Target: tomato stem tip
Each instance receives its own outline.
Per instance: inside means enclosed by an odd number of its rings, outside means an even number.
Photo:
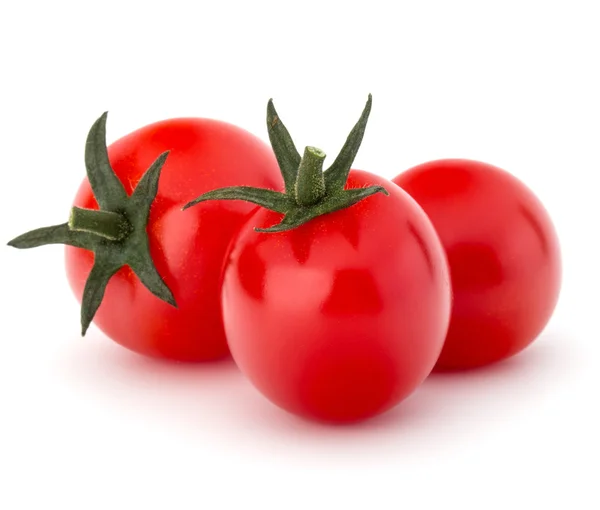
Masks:
[[[295,198],[298,205],[305,206],[310,206],[315,204],[321,200],[324,196],[326,191],[323,169],[324,160],[326,156],[324,152],[317,148],[309,146],[305,148],[304,154],[300,162],[298,169],[295,187]]]
[[[88,232],[111,241],[120,241],[126,238],[130,233],[132,229],[131,225],[125,216],[120,213],[109,211],[95,210],[73,207],[71,213],[68,223],[70,229],[74,231]]]

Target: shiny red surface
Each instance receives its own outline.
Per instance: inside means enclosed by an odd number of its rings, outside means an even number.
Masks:
[[[561,264],[559,242],[549,215],[535,195],[520,181],[505,171],[487,164],[468,160],[439,160],[416,166],[393,179],[421,205],[432,221],[445,247],[449,261],[454,298],[452,317],[447,339],[437,365],[437,369],[460,369],[480,366],[512,356],[530,344],[543,330],[551,316],[558,299],[561,280]]]
[[[100,329],[119,344],[144,355],[187,361],[209,360],[227,355],[228,350],[224,334],[220,304],[220,288],[222,268],[229,242],[255,206],[241,201],[206,202],[182,212],[182,206],[202,193],[220,187],[236,185],[247,185],[280,189],[282,185],[277,163],[270,147],[253,135],[240,128],[218,121],[203,119],[174,119],[153,124],[136,131],[113,143],[108,149],[111,165],[130,194],[146,169],[165,150],[171,151],[162,170],[157,197],[152,207],[147,231],[149,236],[152,256],[158,271],[172,291],[178,304],[177,310],[150,293],[127,266],[121,270],[109,281],[104,299],[93,321]],[[93,253],[82,249],[66,247],[67,276],[75,294],[80,301],[84,286],[93,262]],[[81,186],[73,204],[81,207],[98,208],[86,178]]]
[[[222,301],[226,332],[233,357],[242,371],[267,398],[284,409],[305,417],[336,422],[356,421],[381,413],[398,403],[415,389],[431,371],[442,347],[449,319],[450,295],[447,265],[441,244],[428,218],[409,196],[390,182],[365,172],[352,170],[347,188],[381,184],[391,192],[389,197],[378,193],[347,209],[322,216],[294,230],[280,233],[257,233],[252,228],[269,226],[279,221],[280,215],[260,209],[244,226],[234,244],[225,272]]]

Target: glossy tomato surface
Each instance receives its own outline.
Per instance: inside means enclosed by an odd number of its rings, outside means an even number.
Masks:
[[[549,321],[558,299],[561,279],[561,262],[558,238],[549,215],[535,195],[519,180],[505,171],[481,162],[457,159],[434,161],[412,168],[393,180],[411,195],[422,207],[432,221],[445,247],[449,263],[454,297],[452,316],[447,339],[437,365],[437,369],[464,369],[488,364],[511,356],[522,350],[537,337]]]
[[[278,222],[281,215],[261,209],[249,219],[234,242],[225,272],[223,287],[223,309],[226,332],[233,357],[242,371],[266,397],[279,406],[303,417],[332,422],[349,422],[368,418],[389,409],[415,390],[430,372],[441,350],[449,321],[450,293],[448,269],[442,246],[428,218],[408,195],[390,182],[365,172],[352,169],[346,189],[378,184],[387,188],[391,195],[376,194],[346,209],[321,216],[293,230],[279,233],[257,233],[253,227],[266,227]]]
[[[220,288],[222,269],[229,242],[255,206],[244,202],[214,202],[202,204],[185,212],[181,210],[183,205],[203,192],[222,186],[245,185],[265,187],[279,190],[282,186],[279,169],[271,148],[255,136],[240,128],[220,121],[194,118],[184,118],[159,122],[140,129],[120,139],[108,147],[109,160],[129,195],[145,171],[163,151],[171,151],[161,173],[157,197],[152,207],[147,230],[153,259],[159,273],[171,290],[178,304],[177,309],[162,301],[150,293],[128,267],[123,268],[109,281],[104,299],[93,321],[106,334],[121,345],[144,355],[187,361],[199,361],[219,358],[228,354],[220,306]],[[84,285],[93,263],[93,253],[79,248],[66,247],[67,274],[75,295],[81,301]],[[98,209],[87,178],[82,184],[74,202],[77,207]]]

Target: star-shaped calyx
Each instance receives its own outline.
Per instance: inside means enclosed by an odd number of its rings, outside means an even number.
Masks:
[[[244,200],[274,211],[283,214],[282,222],[265,229],[255,228],[261,232],[279,232],[293,229],[319,216],[349,207],[376,193],[389,194],[382,186],[372,186],[354,189],[344,189],[350,169],[361,144],[372,105],[371,94],[359,120],[350,133],[342,149],[330,167],[324,172],[323,165],[326,153],[315,147],[306,147],[301,158],[288,131],[277,114],[272,99],[267,104],[267,124],[270,141],[279,165],[285,184],[285,193],[266,189],[243,186],[237,186],[217,189],[207,192],[185,205],[184,209],[206,200]]]
[[[114,172],[110,164],[106,144],[106,112],[93,125],[87,137],[85,153],[86,173],[100,210],[95,210],[73,207],[68,223],[36,229],[13,239],[8,244],[16,248],[25,249],[51,244],[63,244],[94,251],[94,263],[85,285],[82,299],[81,314],[82,336],[86,333],[103,298],[108,281],[121,267],[128,265],[144,285],[157,297],[176,307],[174,297],[156,269],[150,253],[148,236],[146,230],[151,206],[157,194],[160,173],[168,155],[168,151],[161,154],[145,172],[132,194],[128,196],[121,182]]]

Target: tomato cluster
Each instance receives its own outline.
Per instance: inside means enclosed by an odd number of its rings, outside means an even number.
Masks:
[[[524,184],[500,168],[469,160],[439,160],[417,166],[389,181],[371,173],[351,168],[364,134],[372,103],[370,95],[362,114],[333,163],[324,171],[324,152],[309,146],[300,154],[270,100],[266,111],[270,146],[243,129],[221,121],[189,118],[167,120],[146,126],[106,147],[106,113],[92,125],[84,150],[87,176],[76,195],[69,222],[33,230],[8,242],[12,247],[27,248],[56,243],[66,244],[67,278],[81,305],[82,335],[93,321],[112,340],[140,354],[182,361],[207,361],[231,355],[241,370],[272,403],[303,417],[332,422],[352,422],[380,414],[410,395],[433,370],[455,370],[482,366],[515,355],[537,337],[549,320],[559,296],[561,273],[560,248],[554,228],[545,208]]]

